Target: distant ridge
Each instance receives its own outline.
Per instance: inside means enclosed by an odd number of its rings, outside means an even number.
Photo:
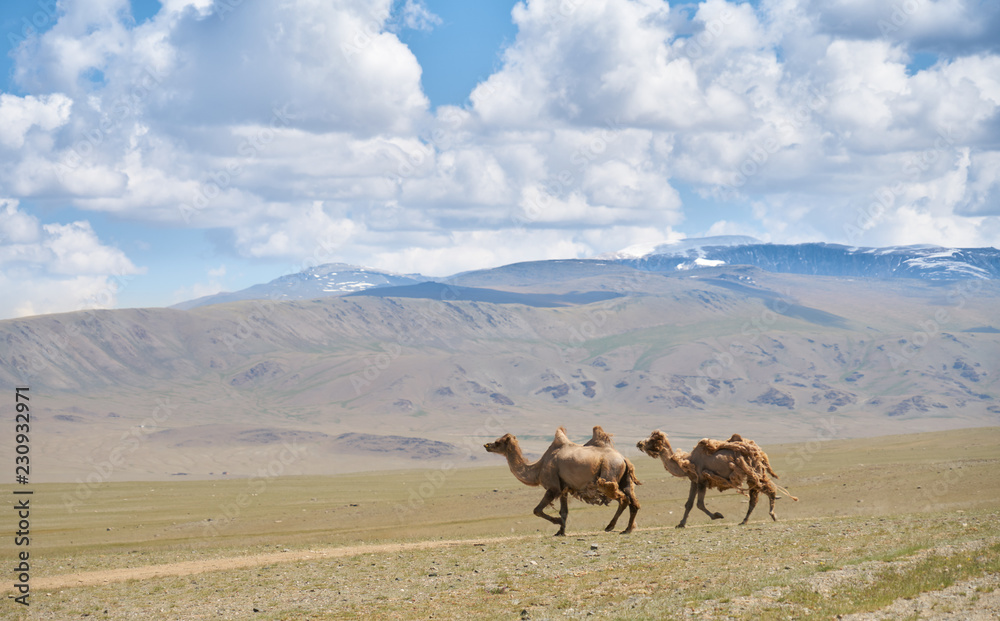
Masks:
[[[546,289],[557,283],[575,282],[563,290],[611,288],[631,270],[672,274],[689,270],[738,265],[752,266],[769,272],[854,278],[948,280],[1000,280],[1000,251],[995,248],[947,248],[930,245],[921,245],[871,248],[822,243],[784,244],[763,243],[749,236],[717,236],[653,244],[643,244],[589,258],[521,262],[493,268],[464,272],[445,278],[432,278],[416,274],[398,274],[377,269],[337,263],[322,265],[238,291],[221,293],[176,304],[172,308],[184,310],[215,304],[256,299],[277,301],[313,299],[361,294],[442,299],[457,295],[466,300],[501,303],[517,303],[540,307],[587,303],[606,299],[595,292],[566,294],[562,297],[539,297],[527,292],[520,292],[528,297],[516,298],[502,290],[514,287]],[[604,285],[581,284],[579,279],[605,279]],[[370,293],[391,288],[393,293]]]
[[[368,288],[354,294],[262,305],[250,300],[186,311],[154,308],[84,311],[0,321],[0,382],[32,388],[32,416],[45,431],[44,476],[71,482],[122,454],[115,478],[230,475],[249,476],[270,464],[287,467],[284,473],[413,467],[415,459],[464,463],[481,454],[477,447],[504,432],[516,432],[529,453],[543,451],[560,424],[580,438],[598,422],[625,443],[664,426],[677,438],[726,437],[734,430],[773,442],[856,437],[906,431],[1000,424],[1000,377],[996,364],[1000,343],[1000,280],[954,281],[823,277],[773,273],[747,264],[646,272],[610,260],[528,263],[465,275],[462,283],[431,282]]]
[[[763,244],[759,239],[748,236],[713,236],[702,238],[690,238],[672,242],[665,242],[649,244],[639,244],[631,246],[620,251],[598,255],[594,259],[611,260],[620,260],[637,259],[653,255],[684,256],[704,256],[703,248],[711,248],[755,245]]]
[[[296,273],[283,276],[264,284],[260,284],[235,292],[224,292],[179,303],[170,308],[185,310],[208,305],[255,299],[267,299],[273,301],[307,299],[344,295],[366,289],[419,283],[428,279],[420,275],[403,275],[370,268],[340,263],[333,263],[318,266]]]
[[[873,278],[877,279],[908,278],[941,280],[1000,279],[1000,250],[993,248],[950,248],[928,245],[870,248],[821,243],[807,243],[794,245],[750,243],[751,238],[727,237],[686,240],[675,244],[661,244],[643,256],[632,256],[628,250],[622,251],[616,261],[646,271],[665,272],[723,265],[750,265],[770,272],[845,277]]]
[[[349,294],[350,297],[363,296],[431,299],[445,302],[452,301],[481,302],[497,304],[520,304],[533,307],[548,308],[597,302],[621,296],[620,293],[601,291],[580,292],[565,294],[541,294],[521,293],[482,288],[457,286],[435,282],[425,282],[420,284],[370,289]]]

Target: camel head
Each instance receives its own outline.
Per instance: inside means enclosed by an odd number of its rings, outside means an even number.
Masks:
[[[672,450],[666,434],[659,430],[655,430],[647,439],[637,442],[636,447],[653,458],[659,458],[662,452]]]
[[[505,455],[511,446],[517,446],[516,441],[516,437],[508,433],[493,442],[484,444],[484,447],[487,452],[495,453]]]

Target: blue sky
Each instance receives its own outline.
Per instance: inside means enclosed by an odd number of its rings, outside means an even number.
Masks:
[[[782,243],[817,241],[872,246],[920,243],[994,247],[1000,239],[1000,59],[994,35],[1000,25],[1000,7],[977,1],[820,0],[664,2],[657,0],[533,0],[472,3],[455,0],[335,0],[321,5],[253,3],[230,0],[41,0],[0,4],[0,25],[5,47],[0,69],[0,288],[19,293],[0,304],[0,318],[94,307],[162,306],[223,290],[235,290],[324,262],[339,261],[436,276],[524,260],[591,256],[636,244],[709,235],[739,234]]]
[[[471,90],[501,66],[501,52],[516,37],[516,29],[510,19],[510,14],[515,2],[506,0],[494,0],[486,2],[464,2],[460,0],[426,2],[427,9],[441,20],[429,30],[406,29],[400,33],[400,38],[416,56],[422,68],[422,86],[433,107],[446,104],[462,106],[466,104]]]
[[[151,229],[147,226],[99,213],[88,213],[71,207],[46,205],[25,200],[21,206],[36,206],[42,222],[88,220],[100,239],[125,251],[135,264],[146,269],[144,274],[120,275],[110,281],[121,288],[116,300],[122,307],[161,305],[181,300],[165,298],[165,292],[182,291],[191,284],[191,279],[209,271],[226,272],[225,289],[237,289],[282,276],[301,266],[294,262],[253,261],[219,248],[205,231],[171,227]],[[441,20],[430,29],[402,29],[399,38],[411,49],[423,68],[421,84],[433,108],[442,105],[465,105],[472,88],[499,67],[502,48],[513,40],[516,31],[509,17],[514,1],[493,1],[475,4],[458,0],[427,2],[428,9]],[[53,26],[59,14],[55,3],[12,2],[0,4],[0,32],[14,32],[18,40],[30,32],[45,32]],[[132,21],[139,26],[157,14],[162,7],[158,0],[132,0],[129,7]],[[12,77],[13,59],[6,53],[0,60],[0,73],[4,78],[3,93],[25,94]]]

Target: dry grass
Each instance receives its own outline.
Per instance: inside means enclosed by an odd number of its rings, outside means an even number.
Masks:
[[[1000,574],[1000,543],[981,543],[977,546],[967,546],[962,550],[952,550],[925,554],[909,563],[906,557],[896,557],[865,576],[858,571],[852,578],[841,581],[826,590],[817,589],[814,585],[802,584],[795,585],[780,600],[809,610],[803,618],[825,619],[838,614],[862,612],[882,609],[900,598],[911,599],[923,593],[942,590],[955,584],[988,574]]]
[[[747,527],[736,526],[745,511],[745,499],[733,493],[708,495],[708,506],[727,515],[715,523],[693,512],[687,529],[676,530],[688,484],[667,474],[657,460],[634,458],[642,485],[637,532],[629,536],[600,532],[614,509],[571,503],[567,538],[552,538],[555,527],[530,514],[542,492],[519,484],[503,466],[465,470],[283,478],[260,481],[121,483],[103,485],[71,514],[61,501],[72,485],[36,485],[32,521],[32,579],[70,573],[276,553],[299,559],[217,571],[45,591],[34,589],[30,618],[195,619],[481,618],[525,615],[535,618],[664,618],[706,617],[757,618],[822,618],[883,608],[895,600],[976,580],[974,605],[987,605],[1000,581],[1000,496],[994,480],[1000,460],[1000,428],[934,434],[805,446],[765,447],[782,482],[802,501],[779,501],[775,524],[759,506]],[[378,553],[302,558],[304,551],[363,545],[384,544]],[[425,541],[430,548],[392,548],[392,544]],[[13,618],[21,611],[8,601],[1,612]],[[2,554],[14,558],[9,542]]]

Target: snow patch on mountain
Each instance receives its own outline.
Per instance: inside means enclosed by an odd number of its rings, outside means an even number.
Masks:
[[[788,244],[752,243],[753,238],[728,237],[698,239],[658,246],[654,252],[638,257],[617,259],[621,263],[646,271],[662,272],[720,265],[748,265],[772,272],[844,277],[883,278],[915,278],[935,280],[1000,279],[1000,251],[994,248],[947,248],[930,245],[919,245],[878,248],[851,247],[842,245],[821,243]]]
[[[748,236],[737,236],[716,236],[701,238],[690,238],[666,242],[637,244],[616,252],[606,253],[593,257],[599,260],[616,260],[639,259],[654,255],[692,257],[705,257],[708,248],[741,246],[761,244],[761,240]]]
[[[700,267],[716,267],[727,264],[722,260],[707,259],[702,257],[698,257],[694,261],[677,264],[676,270],[688,270]]]
[[[310,299],[350,294],[374,288],[417,284],[428,279],[418,274],[406,275],[364,267],[340,263],[318,265],[296,273],[283,276],[264,284],[259,284],[240,291],[220,293],[175,305],[174,308],[187,309],[214,304],[250,299],[264,299],[275,301]]]

